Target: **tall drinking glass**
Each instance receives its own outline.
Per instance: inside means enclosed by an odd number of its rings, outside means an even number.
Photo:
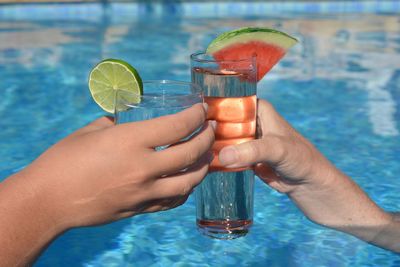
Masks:
[[[225,146],[243,143],[255,139],[256,123],[256,108],[257,104],[256,91],[257,84],[256,79],[256,57],[250,57],[239,60],[225,61],[215,60],[212,56],[205,53],[196,53],[191,55],[191,76],[192,82],[200,86],[203,91],[205,101],[208,105],[208,119],[217,121],[216,140],[213,147],[214,159],[211,164],[210,173],[195,190],[197,222],[198,229],[204,234],[218,239],[231,239],[246,235],[252,223],[253,217],[254,174],[252,168],[243,168],[229,169],[225,168],[219,163],[218,156],[219,151]]]
[[[200,87],[192,83],[186,82],[163,80],[154,80],[152,81],[144,81],[143,84],[144,95],[137,95],[130,92],[122,91],[118,91],[116,99],[115,122],[117,124],[151,119],[157,117],[176,113],[188,108],[197,103],[203,103],[203,96]]]

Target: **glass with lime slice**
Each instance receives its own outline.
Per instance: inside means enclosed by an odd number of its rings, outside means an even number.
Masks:
[[[135,68],[125,61],[117,59],[106,59],[97,64],[90,73],[89,78],[89,89],[95,102],[104,110],[115,115],[115,123],[118,124],[146,120],[166,115],[177,113],[198,103],[203,103],[203,93],[201,89],[198,85],[188,82],[165,80],[159,80],[143,81]],[[157,149],[163,149],[167,146],[156,148]]]
[[[143,82],[137,70],[127,62],[119,59],[107,59],[98,63],[92,70],[89,75],[89,90],[94,100],[104,111],[115,114],[115,120],[116,124],[124,123],[149,119],[178,112],[195,104],[203,102],[203,94],[201,89],[198,85],[188,82],[165,80],[152,80]]]

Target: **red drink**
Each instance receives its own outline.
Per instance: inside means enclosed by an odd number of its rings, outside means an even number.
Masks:
[[[205,97],[205,102],[209,105],[208,114],[208,119],[217,121],[217,125],[215,134],[216,139],[213,147],[214,159],[211,165],[210,171],[237,171],[247,169],[247,168],[226,169],[220,165],[218,158],[219,151],[225,146],[238,144],[249,141],[255,138],[256,122],[256,113],[257,99],[255,94],[250,96],[238,97]]]

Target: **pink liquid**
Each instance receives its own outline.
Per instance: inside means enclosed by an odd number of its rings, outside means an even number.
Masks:
[[[220,163],[218,157],[219,151],[224,147],[230,145],[235,145],[255,139],[256,123],[256,107],[257,99],[255,94],[250,96],[238,97],[205,97],[205,102],[209,105],[208,114],[208,119],[217,121],[216,133],[216,139],[213,147],[214,159],[211,165],[210,171],[238,171],[248,169],[248,168],[225,169]]]

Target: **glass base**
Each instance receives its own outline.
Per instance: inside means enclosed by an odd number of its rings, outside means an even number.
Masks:
[[[252,224],[252,220],[201,220],[197,219],[197,224],[199,232],[207,236],[212,238],[225,240],[234,239],[244,236],[248,233],[250,228]]]

